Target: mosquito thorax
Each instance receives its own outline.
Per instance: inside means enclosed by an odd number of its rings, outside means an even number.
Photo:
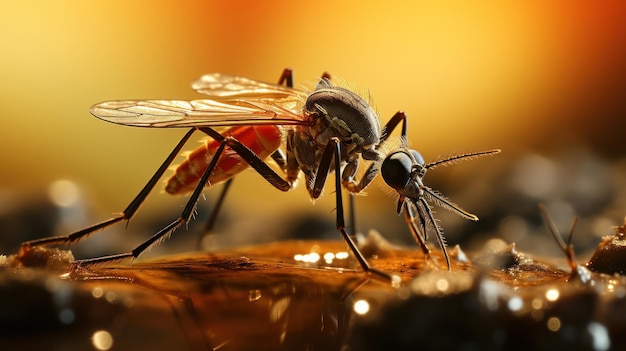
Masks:
[[[367,102],[356,93],[341,87],[334,86],[326,79],[322,79],[313,92],[308,96],[304,108],[305,113],[312,118],[324,118],[326,130],[317,130],[321,134],[326,134],[326,138],[337,137],[344,142],[355,145],[358,151],[369,150],[380,142],[381,128],[377,114]]]

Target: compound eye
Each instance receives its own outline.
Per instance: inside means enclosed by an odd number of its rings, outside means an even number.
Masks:
[[[411,153],[417,162],[418,164],[423,165],[425,164],[425,162],[421,154],[415,150],[410,150]]]
[[[403,189],[408,185],[411,179],[412,161],[411,157],[406,152],[400,151],[396,151],[386,157],[381,166],[381,174],[385,182],[394,189]]]

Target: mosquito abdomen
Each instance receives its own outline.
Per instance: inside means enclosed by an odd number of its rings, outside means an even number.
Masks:
[[[193,191],[211,161],[214,154],[220,145],[220,142],[213,139],[207,139],[205,143],[188,154],[187,159],[176,168],[174,174],[167,181],[165,188],[166,192],[174,195],[187,193]],[[233,137],[257,154],[261,159],[265,159],[280,147],[282,140],[282,131],[278,126],[268,125],[266,126],[241,126],[231,128],[221,133],[224,137]],[[210,186],[227,180],[250,166],[238,154],[227,147],[221,156],[206,186]]]

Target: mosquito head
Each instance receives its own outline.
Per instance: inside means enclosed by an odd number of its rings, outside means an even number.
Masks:
[[[385,157],[381,165],[381,174],[385,182],[394,189],[401,195],[411,198],[416,198],[421,195],[420,188],[422,184],[422,178],[427,170],[424,166],[425,162],[421,154],[414,150],[405,149],[401,149],[391,153]]]
[[[437,205],[445,208],[469,220],[477,221],[478,217],[464,210],[439,192],[423,184],[422,180],[428,168],[438,165],[487,154],[491,154],[499,152],[499,150],[474,153],[455,156],[426,164],[421,154],[414,150],[402,148],[389,154],[383,161],[380,170],[382,176],[385,182],[391,187],[396,190],[400,197],[399,209],[405,199],[409,199],[414,203],[421,202],[427,210],[426,199],[432,201]]]

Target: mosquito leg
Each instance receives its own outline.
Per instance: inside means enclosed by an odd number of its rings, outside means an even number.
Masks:
[[[278,84],[279,85],[284,85],[290,88],[293,88],[294,84],[293,83],[293,70],[289,68],[285,68],[282,73],[279,79]]]
[[[129,252],[120,254],[100,257],[96,258],[77,261],[77,265],[93,265],[110,262],[114,262],[130,258],[134,259],[152,246],[158,244],[175,230],[189,220],[197,204],[198,199],[202,191],[218,161],[220,156],[227,144],[225,139],[220,145],[206,170],[204,172],[201,178],[187,202],[179,218],[174,221]]]
[[[96,231],[107,227],[122,220],[130,220],[167,169],[180,152],[182,148],[191,136],[196,128],[189,130],[183,137],[158,169],[144,187],[130,203],[123,212],[116,216],[65,236],[57,236],[40,239],[24,242],[20,251],[22,253],[30,247],[37,246],[43,246],[65,244],[70,244],[80,240],[88,236]]]
[[[237,140],[231,137],[226,137],[226,138],[211,128],[205,127],[201,127],[200,130],[208,135],[221,142],[224,143],[234,151],[273,186],[282,191],[287,191],[291,189],[291,183],[290,183],[284,179],[277,173],[254,152]]]
[[[407,134],[407,116],[403,111],[399,111],[394,114],[383,128],[384,132],[382,136],[379,144],[383,143],[388,138],[391,133],[397,126],[401,121],[402,123],[401,136],[406,138]]]
[[[217,201],[209,218],[205,225],[204,229],[198,240],[197,246],[198,250],[202,248],[202,243],[205,238],[212,233],[219,214],[229,189],[233,182],[234,178],[230,178],[224,185],[221,190],[220,194]],[[279,166],[280,168],[284,170],[286,165],[285,155],[280,150],[276,150],[271,156]]]
[[[282,170],[286,169],[287,162],[285,153],[281,150],[279,149],[272,154],[271,157]]]
[[[287,191],[291,189],[291,184],[282,178],[250,149],[239,141],[231,137],[224,137],[212,129],[207,127],[203,127],[199,129],[221,141],[220,145],[203,174],[192,194],[189,198],[179,218],[175,220],[150,238],[136,247],[130,252],[120,254],[77,261],[77,265],[93,265],[105,263],[115,262],[127,259],[135,259],[151,247],[158,244],[170,235],[178,228],[189,221],[197,204],[198,199],[215,168],[219,159],[227,146],[235,152],[271,184],[278,189],[283,191]]]
[[[350,221],[352,228],[352,236],[355,237],[358,233],[358,231],[356,219],[356,212],[355,208],[356,202],[356,196],[353,192],[349,192],[349,211]]]
[[[340,174],[336,171],[335,175],[336,213],[336,225],[353,254],[365,272],[383,279],[392,283],[396,282],[390,275],[386,273],[371,267],[350,235],[346,231],[343,201],[342,197],[341,178]],[[330,169],[330,164],[334,159],[334,166],[336,170],[340,169],[340,157],[341,153],[340,142],[337,138],[332,138],[324,151],[316,174],[315,181],[309,191],[312,197],[317,198],[320,194]]]
[[[202,249],[202,243],[205,238],[212,233],[219,214],[229,189],[233,182],[234,178],[229,178],[224,184],[211,214],[208,220],[205,225],[204,229],[198,240],[197,245],[198,250]]]

